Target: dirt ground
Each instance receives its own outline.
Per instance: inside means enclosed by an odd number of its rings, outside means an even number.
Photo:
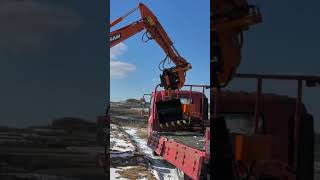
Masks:
[[[160,159],[155,160],[152,154],[152,150],[147,147],[147,129],[148,109],[143,107],[138,103],[130,104],[126,102],[113,102],[110,109],[112,122],[118,126],[124,131],[126,132],[131,139],[131,143],[136,145],[136,149],[134,155],[125,157],[111,159],[111,171],[114,177],[110,177],[116,179],[120,177],[130,179],[146,179],[155,180],[159,179],[164,180],[172,180],[177,179],[175,168],[164,160]]]
[[[138,129],[137,133],[138,137],[140,137],[142,139],[146,139],[147,141],[148,133],[147,135],[147,130],[145,129]]]
[[[114,103],[113,109],[111,106],[111,111],[116,118],[113,119],[116,123],[124,127],[137,129],[136,135],[143,140],[147,138],[147,123],[148,111],[137,111],[136,109],[132,109],[132,107],[141,108],[139,104],[129,105],[125,103],[123,104],[118,104]],[[131,169],[127,169],[119,172],[120,175],[129,179],[136,179],[140,176],[136,174],[140,172],[140,171],[145,172],[149,172],[145,169],[147,164],[143,164],[139,156],[140,155],[136,155],[136,156],[126,160],[126,166],[133,166],[137,164],[142,163],[141,166],[137,166]],[[315,159],[314,168],[315,166],[314,173],[315,173],[314,180],[320,180],[320,135],[316,135],[315,140]],[[123,159],[119,159],[114,161],[115,164],[119,163],[116,167],[121,164]],[[121,116],[134,118],[139,120],[126,119],[122,119]],[[148,179],[151,179],[148,175]]]
[[[0,179],[6,178],[11,180],[16,179],[32,179],[36,180],[41,179],[71,179],[78,180],[91,179],[104,180],[106,176],[103,168],[98,166],[97,156],[104,153],[104,146],[97,146],[95,128],[97,124],[90,122],[86,122],[82,120],[78,120],[73,118],[66,118],[56,123],[49,126],[24,128],[20,129],[14,128],[0,128]]]
[[[119,125],[113,124],[111,127],[111,134],[112,140],[110,145],[111,149],[111,156],[112,156],[112,152],[116,154],[113,155],[116,156],[118,152],[120,156],[116,157],[113,157],[110,160],[110,168],[115,169],[115,173],[119,176],[117,177],[109,177],[112,179],[124,178],[132,180],[145,179],[156,180],[156,178],[149,167],[149,165],[145,158],[145,155],[138,151],[135,144],[130,140],[129,135],[125,133]],[[139,136],[147,138],[146,131],[142,130],[139,132]],[[127,145],[120,145],[124,142]],[[119,149],[124,153],[119,153]]]
[[[153,174],[146,167],[142,166],[136,166],[134,167],[129,168],[118,172],[122,177],[132,180],[136,180],[138,179],[145,178],[149,180],[157,180]]]

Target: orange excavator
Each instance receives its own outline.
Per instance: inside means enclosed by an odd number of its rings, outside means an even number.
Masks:
[[[212,127],[210,137],[213,139],[211,144],[212,150],[211,157],[212,177],[217,180],[223,179],[234,180],[240,179],[235,160],[234,152],[238,150],[233,148],[232,142],[229,131],[227,127],[226,121],[224,116],[218,116],[218,109],[217,105],[219,101],[219,90],[227,85],[234,76],[241,61],[241,50],[243,42],[243,32],[249,29],[249,27],[262,21],[262,17],[258,8],[248,4],[247,0],[215,0],[211,5],[211,50],[210,65],[211,73],[210,77],[211,85],[211,108],[210,126]]]
[[[116,25],[124,19],[135,11],[139,10],[142,18],[139,20],[119,29],[110,32],[110,48],[124,41],[134,35],[144,30],[146,30],[142,37],[142,41],[146,42],[149,40],[154,39],[158,45],[162,48],[166,55],[166,57],[161,61],[158,68],[162,71],[162,75],[160,75],[161,85],[164,89],[169,90],[174,90],[179,89],[183,86],[185,82],[186,72],[191,69],[191,65],[182,57],[180,55],[174,46],[173,43],[160,23],[154,14],[143,3],[139,3],[138,7],[133,9],[124,15],[111,22],[110,27],[111,28]],[[175,67],[167,68],[164,67],[165,63],[171,61],[176,65]]]
[[[211,78],[213,87],[217,87],[221,88],[226,86],[235,74],[239,65],[241,61],[241,50],[243,43],[243,32],[249,29],[249,27],[262,21],[262,17],[260,13],[259,9],[252,5],[248,5],[247,0],[215,0],[212,7],[211,14],[211,37],[213,41],[211,45],[212,49],[211,66],[212,75]]]
[[[258,74],[235,74],[241,60],[241,49],[243,41],[243,32],[251,26],[261,22],[262,18],[259,9],[254,6],[248,4],[247,0],[214,0],[211,9],[211,35],[212,39],[211,46],[211,88],[212,86],[211,103],[210,124],[212,128],[210,131],[211,147],[211,155],[212,179],[219,180],[247,180],[251,179],[264,180],[285,180],[314,179],[314,138],[313,117],[302,102],[303,89],[307,87],[313,87],[320,83],[320,77],[314,76]],[[263,94],[263,80],[282,81],[297,81],[297,94],[296,98],[281,95],[269,94]],[[234,92],[223,91],[219,92],[220,88],[226,87],[232,78],[238,78],[252,80],[256,80],[257,84],[256,92],[252,93]]]

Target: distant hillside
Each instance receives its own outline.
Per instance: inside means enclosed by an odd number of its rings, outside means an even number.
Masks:
[[[134,99],[130,98],[132,99],[127,99],[126,102],[129,103],[141,103],[141,101],[136,99]]]
[[[90,122],[86,120],[78,118],[70,117],[64,117],[62,118],[56,119],[52,121],[51,127],[53,128],[69,130],[69,131],[80,130],[94,132],[96,129],[96,125],[94,122]]]

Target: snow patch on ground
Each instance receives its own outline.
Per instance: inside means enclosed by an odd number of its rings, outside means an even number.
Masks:
[[[128,143],[127,141],[121,139],[115,138],[110,138],[110,142],[113,143],[115,143],[111,149],[111,151],[127,152],[134,151],[135,149],[133,145]]]
[[[135,147],[131,144],[129,140],[120,139],[121,137],[125,137],[125,134],[119,130],[117,126],[113,124],[111,124],[111,131],[116,131],[116,133],[111,133],[110,136],[110,143],[112,146],[110,147],[110,151],[120,152],[122,153],[133,152],[135,151]]]
[[[112,118],[116,118],[126,120],[135,120],[135,118],[124,116],[122,116],[118,115],[120,116],[115,116]]]
[[[130,108],[130,109],[138,111],[143,111],[148,112],[149,110],[149,108]]]
[[[110,180],[129,180],[126,178],[122,178],[118,172],[119,171],[121,171],[121,169],[117,168],[110,168]]]
[[[133,169],[136,167],[134,166],[129,166],[125,167],[111,168],[110,169],[110,180],[131,180],[126,178],[120,177],[122,176],[118,173],[124,170]],[[139,180],[149,180],[145,177],[146,175],[142,173],[139,173],[139,175],[141,178],[136,179]]]
[[[134,153],[133,151],[123,152],[114,151],[110,151],[110,158],[122,157],[122,158],[127,157],[131,157],[135,154]]]
[[[153,173],[156,178],[160,180],[175,180],[179,179],[179,176],[177,174],[176,168],[173,166],[165,162],[162,158],[158,156],[154,156],[152,153],[152,150],[147,146],[147,142],[146,139],[142,139],[138,137],[136,133],[137,133],[138,129],[136,128],[124,128],[124,129],[129,135],[133,137],[133,139],[136,143],[139,148],[150,158],[154,160],[154,164],[152,165]]]
[[[152,154],[152,150],[147,146],[147,141],[144,139],[139,138],[137,135],[136,136],[138,130],[135,128],[124,128],[126,132],[134,138],[134,140],[137,144],[140,149],[146,154],[150,157],[154,158],[158,158]]]

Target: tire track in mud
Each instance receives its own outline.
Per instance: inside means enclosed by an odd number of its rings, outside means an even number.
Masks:
[[[150,161],[147,157],[147,156],[134,140],[133,136],[132,136],[126,132],[124,128],[122,128],[119,124],[115,123],[113,123],[117,128],[117,133],[121,133],[125,136],[127,143],[129,143],[132,145],[133,149],[132,153],[128,154],[127,152],[121,153],[124,155],[122,156],[118,154],[120,153],[116,153],[112,161],[112,162],[116,161],[115,166],[111,165],[111,168],[116,168],[120,167],[121,171],[121,172],[117,173],[117,174],[121,175],[117,177],[123,177],[129,179],[138,179],[138,177],[144,179],[146,178],[152,180],[158,180],[157,175],[155,174]],[[117,161],[121,162],[120,165]],[[126,166],[123,166],[125,162]],[[112,152],[110,152],[111,156]]]
[[[135,147],[135,154],[136,154],[143,159],[143,162],[150,172],[155,175],[157,180],[176,180],[180,179],[177,173],[176,167],[170,164],[166,161],[160,156],[154,156],[151,150],[147,146],[147,140],[139,135],[138,133],[141,128],[145,129],[147,125],[147,117],[139,115],[138,117],[136,111],[129,111],[128,108],[118,103],[118,104],[111,105],[111,110],[113,110],[113,116],[114,118],[112,122],[114,124],[118,127],[120,131],[127,135],[129,139],[128,141]],[[134,117],[134,119],[128,120],[118,116],[118,115]],[[135,107],[131,105],[130,108]]]
[[[125,134],[129,137],[130,143],[134,146],[135,150],[134,155],[144,155],[142,156],[144,161],[146,164],[147,165],[150,167],[150,164],[152,164],[152,161],[148,158],[147,157],[147,156],[140,147],[139,147],[134,139],[134,137],[125,131],[126,130],[119,125],[120,124],[114,123],[113,124],[117,125],[117,126],[121,132]]]
[[[127,134],[132,144],[137,148],[137,152],[142,155],[143,158],[145,162],[148,166],[148,169],[152,170],[153,174],[160,180],[175,180],[179,179],[176,171],[176,167],[175,167],[167,162],[160,156],[155,156],[151,154],[144,152],[144,150],[140,147],[139,146],[137,140],[135,140],[135,137],[127,132],[124,128],[120,127],[123,132]],[[139,128],[132,128],[130,129],[136,130]]]

